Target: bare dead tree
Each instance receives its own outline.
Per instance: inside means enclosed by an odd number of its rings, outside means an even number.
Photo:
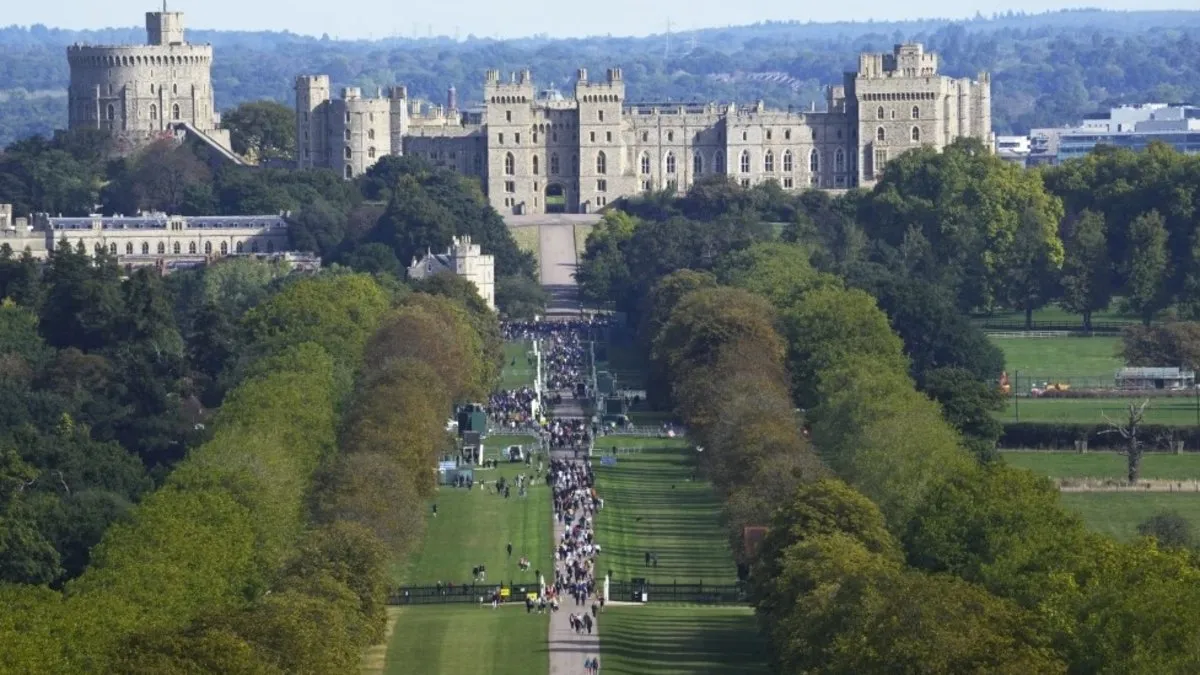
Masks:
[[[1117,433],[1125,440],[1124,448],[1118,451],[1127,457],[1127,479],[1130,484],[1134,484],[1140,479],[1140,467],[1144,451],[1145,443],[1138,436],[1138,431],[1144,420],[1145,411],[1149,404],[1149,399],[1145,399],[1141,404],[1128,403],[1128,419],[1117,422],[1102,413],[1110,428],[1100,434]]]

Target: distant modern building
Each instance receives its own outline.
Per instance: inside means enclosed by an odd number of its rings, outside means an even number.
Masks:
[[[1023,136],[997,136],[995,152],[999,158],[1023,167],[1026,165],[1028,157],[1030,153],[1030,141],[1029,137]]]
[[[244,163],[231,149],[229,131],[219,128],[220,116],[215,109],[211,77],[213,50],[211,45],[188,44],[185,40],[182,12],[163,11],[146,13],[147,45],[71,45],[67,50],[70,78],[68,94],[68,128],[92,128],[107,131],[114,140],[114,150],[119,154],[127,154],[155,140],[192,136],[213,148],[228,161]]]
[[[982,72],[976,80],[940,75],[938,56],[917,44],[899,44],[889,53],[862,53],[856,71],[845,73],[841,84],[827,88],[825,110],[768,110],[761,101],[750,104],[724,103],[628,102],[621,68],[609,68],[602,78],[591,77],[586,69],[578,69],[572,91],[564,94],[552,85],[538,87],[528,69],[503,79],[499,70],[486,71],[482,105],[461,110],[455,89],[449,89],[445,105],[430,106],[411,99],[401,85],[364,99],[359,88],[343,88],[341,98],[333,99],[327,75],[304,75],[296,80],[298,166],[331,168],[348,179],[359,175],[386,154],[409,154],[478,178],[492,206],[504,215],[596,212],[617,199],[653,190],[685,191],[698,179],[711,174],[730,176],[744,186],[774,181],[786,190],[815,188],[837,190],[874,185],[890,160],[911,149],[928,146],[940,149],[961,137],[973,137],[992,147],[990,76]]]
[[[471,281],[489,308],[495,310],[494,255],[483,254],[479,245],[471,243],[471,236],[454,237],[445,254],[434,254],[429,252],[421,259],[414,258],[407,271],[408,279],[422,279],[442,273],[452,273]]]
[[[1101,144],[1143,151],[1152,141],[1162,142],[1184,153],[1200,153],[1200,107],[1188,105],[1171,105],[1159,103],[1147,103],[1113,108],[1106,112],[1089,115],[1078,125],[1071,127],[1033,129],[1030,134],[1030,148],[1027,165],[1058,164],[1066,160],[1084,156]]]
[[[1184,370],[1177,367],[1126,367],[1119,370],[1116,375],[1116,386],[1120,389],[1172,389],[1193,388],[1196,383],[1195,372],[1191,370]]]
[[[316,257],[290,251],[287,221],[280,215],[226,216],[174,216],[158,213],[123,216],[54,217],[39,213],[32,218],[14,216],[11,205],[0,203],[0,247],[7,246],[16,256],[27,252],[38,260],[44,259],[62,241],[81,246],[93,254],[105,252],[115,257],[119,264],[129,267],[156,265],[176,266],[200,263],[231,255],[255,255],[276,257],[306,268],[313,266]]]

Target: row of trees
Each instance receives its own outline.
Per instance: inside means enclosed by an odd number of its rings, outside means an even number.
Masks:
[[[671,287],[685,291],[676,301],[656,304],[655,318],[642,316],[643,326],[660,326],[652,356],[667,373],[677,411],[701,434],[706,469],[722,487],[742,480],[768,502],[749,509],[736,491],[723,490],[732,523],[767,525],[762,514],[773,510],[769,532],[757,550],[745,551],[757,611],[781,672],[871,672],[896,669],[917,672],[1182,672],[1196,666],[1200,653],[1181,642],[1199,620],[1188,610],[1199,569],[1189,552],[1156,546],[1150,539],[1123,545],[1090,533],[1060,506],[1057,491],[1046,480],[970,451],[937,402],[918,392],[900,341],[870,295],[816,274],[771,276],[789,259],[780,245],[755,245],[718,262],[718,277],[686,270],[663,277],[652,297],[672,297]],[[777,403],[790,375],[793,401],[808,404],[803,418],[812,446],[795,433],[787,399]],[[767,415],[755,418],[758,402]]]
[[[1005,310],[1023,312],[1028,323],[1034,310],[1056,301],[1090,327],[1092,314],[1114,307],[1148,322],[1170,306],[1187,319],[1200,313],[1200,258],[1194,214],[1200,210],[1200,160],[1159,144],[1142,153],[1103,147],[1087,157],[1044,170],[1027,171],[998,159],[976,141],[963,139],[940,152],[927,148],[910,151],[890,161],[882,181],[871,191],[854,190],[835,198],[820,192],[787,193],[772,182],[746,190],[716,175],[698,183],[682,198],[661,192],[625,201],[620,208],[642,220],[657,222],[653,232],[613,227],[587,251],[580,278],[591,300],[615,300],[619,308],[635,312],[652,279],[679,265],[710,267],[717,251],[772,237],[767,223],[780,224],[782,239],[810,247],[816,267],[845,277],[851,284],[876,291],[886,278],[902,279],[948,300],[959,314]]]
[[[354,667],[362,647],[382,634],[386,560],[382,547],[362,527],[334,521],[309,529],[307,496],[318,468],[337,450],[338,408],[359,367],[366,342],[389,305],[388,295],[372,279],[360,275],[332,275],[297,281],[250,311],[242,321],[249,338],[243,378],[230,392],[211,424],[213,435],[176,467],[164,484],[105,532],[84,575],[67,583],[64,594],[35,586],[4,585],[5,605],[23,608],[0,626],[6,647],[0,661],[3,672],[183,672],[343,672]]]

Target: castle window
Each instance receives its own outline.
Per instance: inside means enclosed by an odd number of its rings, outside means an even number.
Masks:
[[[197,247],[196,242],[190,242],[189,245],[189,254],[193,254],[193,255],[197,253]]]
[[[741,173],[750,173],[751,161],[749,150],[745,150],[741,153],[740,160],[740,164],[739,168]]]
[[[347,159],[351,159],[352,157],[352,150],[350,146],[346,146],[344,149],[344,158]]]
[[[109,247],[109,253],[113,255],[117,255],[117,244],[115,243],[111,243]]]
[[[786,173],[791,173],[793,170],[793,156],[790,149],[784,151],[782,159],[782,170]]]
[[[644,152],[641,157],[640,162],[640,170],[643,175],[649,175],[651,172],[651,162],[649,154]]]
[[[228,254],[228,242],[221,242],[219,247],[220,253],[223,256]]]
[[[917,143],[915,142],[920,142],[920,129],[914,125],[911,130],[911,138],[912,142]]]
[[[818,138],[818,131],[815,127],[811,132],[812,134],[812,140],[817,142]]]
[[[514,143],[518,145],[521,143],[521,137],[520,132],[515,132],[514,135]]]
[[[748,139],[748,133],[745,131],[743,131],[742,134],[742,139],[743,141],[747,141]]]
[[[884,108],[880,105],[877,109],[877,119],[881,120],[885,119],[885,115]]]
[[[204,251],[206,255],[210,255],[213,249],[212,244],[210,241],[204,243]]]
[[[149,246],[148,242],[143,242],[141,248],[141,252],[144,256],[149,254]]]
[[[172,94],[177,96],[178,92],[178,85],[173,83],[172,88]]]
[[[152,83],[151,82],[149,89],[150,87],[150,93],[153,95],[155,92],[155,85]]]
[[[351,121],[351,114],[348,110],[345,115],[345,123],[350,125]]]
[[[817,173],[820,169],[820,155],[818,150],[814,148],[810,154],[810,172]]]
[[[536,130],[532,132],[532,142],[536,144],[538,141],[538,130],[537,132]]]
[[[920,110],[919,106],[914,105],[911,110],[911,115],[912,119],[920,119]]]
[[[506,122],[512,122],[512,111],[510,110],[506,110],[505,112]]]
[[[510,176],[515,175],[515,156],[511,153],[506,153],[504,161],[504,174]]]
[[[606,179],[598,179],[596,185],[596,190],[599,192],[607,192],[607,183]]]
[[[603,123],[604,119],[604,111],[602,110],[598,110],[600,111],[597,111],[598,121]]]
[[[791,177],[785,177],[783,180],[783,185],[784,189],[790,189],[794,188],[794,179]]]
[[[557,175],[559,172],[559,156],[555,153],[550,156],[550,173],[553,175]]]
[[[668,174],[676,174],[676,160],[674,154],[671,152],[667,152],[665,159],[665,172]]]
[[[344,177],[347,179],[353,179],[353,169],[351,166],[347,165],[344,170]]]
[[[108,104],[106,108],[106,119],[110,121],[114,120],[115,116],[115,108],[113,104]]]
[[[158,109],[155,104],[151,104],[149,108],[149,114],[151,120],[158,120]]]
[[[764,172],[770,173],[774,173],[774,157],[772,152],[768,150],[764,156]]]
[[[784,135],[784,139],[787,140],[791,140],[791,129],[785,129]]]
[[[504,185],[505,189],[505,192],[510,193],[515,193],[515,181],[505,181]]]
[[[838,148],[835,153],[835,172],[840,173],[845,172],[845,155],[842,148]]]
[[[879,141],[886,141],[886,133],[884,127],[877,127],[876,138]]]
[[[532,159],[532,171],[533,175],[539,175],[539,168],[540,163],[538,155],[534,155]]]
[[[896,112],[894,109],[890,111],[890,116],[892,120],[896,119]]]
[[[374,122],[374,113],[372,112],[373,113],[369,113],[369,120],[370,122]]]
[[[589,132],[589,141],[593,143],[594,143],[596,139],[595,133],[596,132],[593,131]]]
[[[373,160],[376,156],[376,150],[373,146],[368,149],[368,157]]]
[[[175,242],[172,247],[173,253],[177,255],[181,253],[181,247],[180,243],[176,242]]]
[[[648,142],[648,138],[649,136],[648,132],[643,131],[641,137],[642,141],[644,142]]]
[[[703,157],[698,153],[693,156],[693,176],[699,176],[703,174]]]
[[[611,143],[612,141],[612,132],[608,131],[610,132],[606,132],[606,142]]]
[[[607,163],[605,152],[601,151],[597,153],[596,160],[596,173],[602,175],[606,175]]]
[[[243,253],[243,242],[239,241],[235,243],[235,249],[236,253]]]
[[[766,129],[766,140],[770,141],[771,139],[772,141],[772,130],[768,129],[767,131]]]
[[[498,135],[498,144],[504,144],[504,135],[501,131]]]
[[[719,151],[715,154],[714,166],[714,170],[718,173],[725,173],[725,164],[723,152]]]
[[[180,107],[177,103],[172,106],[172,118],[175,120],[181,120],[181,112]]]
[[[673,131],[668,131],[667,136],[667,141],[669,142],[673,142],[674,140],[674,135]]]
[[[349,141],[351,140],[352,133],[350,129],[348,128],[344,130],[344,140]]]
[[[126,244],[125,251],[126,255],[132,255],[134,251],[134,248],[132,243],[131,242]]]
[[[252,241],[251,244],[251,252],[257,254],[259,251],[259,245],[257,241]]]
[[[369,129],[367,133],[367,136],[369,140],[374,140],[375,138],[375,130],[373,129]]]
[[[641,182],[642,191],[647,192],[652,189],[652,184],[650,180],[645,180]]]
[[[165,245],[163,242],[159,242],[157,246],[157,253],[161,255],[166,253],[165,252]]]

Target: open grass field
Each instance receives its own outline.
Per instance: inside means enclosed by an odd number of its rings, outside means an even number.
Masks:
[[[642,576],[653,582],[668,583],[673,580],[680,582],[732,583],[736,578],[736,570],[720,519],[721,507],[708,482],[691,480],[695,453],[690,449],[663,447],[677,444],[655,439],[631,437],[606,437],[598,441],[597,454],[606,454],[612,446],[648,448],[640,451],[618,454],[616,466],[602,466],[600,460],[593,460],[599,492],[605,503],[596,520],[596,537],[604,548],[597,567],[600,575],[611,571],[614,579],[623,580]],[[647,551],[658,554],[659,563],[656,568],[646,566],[644,556]]]
[[[542,484],[530,486],[527,499],[519,499],[515,486],[507,500],[492,490],[475,488],[471,490],[440,487],[434,500],[438,507],[438,517],[426,513],[427,525],[423,543],[410,557],[407,565],[398,565],[394,571],[396,584],[432,585],[438,581],[460,584],[471,582],[471,568],[481,564],[486,565],[488,582],[536,582],[535,570],[551,570],[552,523],[549,488]],[[491,483],[501,476],[511,480],[519,473],[533,473],[522,464],[501,465],[499,469],[474,472],[477,478]],[[519,570],[518,560],[523,555],[530,558],[532,568],[524,573]],[[510,559],[505,547],[510,541],[515,549]]]
[[[397,616],[387,652],[384,672],[388,675],[538,675],[549,672],[549,658],[547,649],[548,615],[526,614],[522,606],[514,605],[499,609],[483,608],[474,605],[412,606],[391,609]]]
[[[1010,378],[1019,373],[1023,383],[1027,377],[1052,381],[1074,377],[1093,378],[1103,378],[1107,384],[1112,385],[1116,371],[1125,364],[1117,354],[1121,342],[1119,337],[1057,337],[1053,338],[1001,337],[991,337],[992,341],[1004,351],[1006,368]]]
[[[1003,421],[1080,423],[1105,424],[1104,414],[1115,420],[1127,412],[1129,402],[1141,404],[1144,398],[1097,398],[1085,399],[1023,398],[1016,402],[1009,398],[1004,409],[996,414]],[[1145,420],[1147,424],[1182,425],[1197,425],[1197,400],[1193,397],[1154,398],[1146,409]]]
[[[500,387],[504,389],[516,389],[528,386],[532,386],[536,377],[536,363],[530,363],[531,353],[531,344],[526,341],[515,341],[513,342],[506,342],[503,348],[503,364]]]
[[[606,675],[700,675],[764,675],[769,672],[765,660],[765,643],[758,631],[752,609],[744,607],[646,605],[642,606],[609,606],[600,618],[601,632],[600,672]]]
[[[1008,464],[1033,471],[1052,478],[1112,478],[1123,479],[1126,475],[1126,457],[1112,452],[1091,452],[1084,454],[1069,452],[1006,451],[1001,454]],[[1141,476],[1146,479],[1177,480],[1200,480],[1200,454],[1148,454],[1143,457],[1141,468]]]
[[[540,226],[524,226],[522,227],[510,227],[509,230],[519,249],[523,251],[531,252],[534,256],[535,260],[540,260]]]
[[[1165,511],[1175,511],[1191,522],[1194,528],[1200,528],[1200,493],[1148,493],[1093,492],[1089,493],[1066,493],[1061,495],[1064,505],[1080,514],[1086,525],[1094,531],[1109,535],[1119,540],[1129,540],[1137,536],[1136,527],[1155,514]]]

